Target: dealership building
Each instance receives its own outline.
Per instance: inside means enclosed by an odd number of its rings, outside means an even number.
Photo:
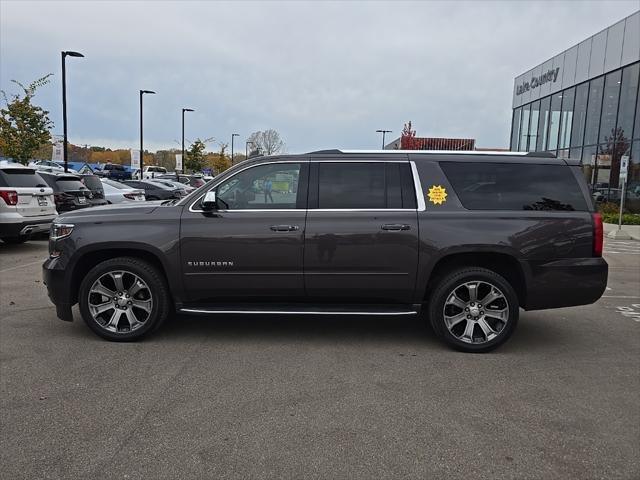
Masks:
[[[513,93],[513,108],[510,147],[511,151],[549,151],[562,158],[576,158],[581,160],[588,182],[614,188],[618,186],[620,159],[624,154],[630,156],[628,196],[640,194],[640,97],[639,92],[640,60],[640,10],[515,78]]]

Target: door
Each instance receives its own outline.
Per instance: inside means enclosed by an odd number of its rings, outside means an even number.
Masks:
[[[418,259],[418,237],[416,199],[409,162],[342,162],[320,161],[311,163],[309,189],[309,197],[304,258],[306,291],[309,296],[326,302],[381,303],[412,303]]]
[[[305,227],[308,167],[306,161],[272,162],[250,166],[225,179],[215,187],[218,209],[207,213],[200,208],[201,197],[184,209],[181,224],[181,238],[180,243],[183,278],[187,301],[200,304],[230,302],[290,301],[304,297],[303,270],[303,243]]]

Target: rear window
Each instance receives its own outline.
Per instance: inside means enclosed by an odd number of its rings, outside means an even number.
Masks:
[[[86,189],[86,188],[79,179],[70,177],[62,177],[56,179],[56,183],[60,189],[60,190],[65,191],[74,191]]]
[[[82,183],[88,188],[95,191],[104,189],[100,180],[97,176],[85,176],[83,177],[82,178]]]
[[[47,187],[47,184],[34,170],[30,169],[10,168],[12,169],[4,169],[0,170],[0,187],[21,187],[26,188]]]
[[[532,210],[555,211],[584,211],[588,209],[585,199],[569,166],[487,163],[441,162],[440,165],[464,207],[471,210]]]

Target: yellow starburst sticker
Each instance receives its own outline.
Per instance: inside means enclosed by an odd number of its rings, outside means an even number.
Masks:
[[[435,185],[430,187],[428,193],[428,197],[431,202],[436,205],[443,204],[446,200],[447,194],[446,189],[439,185]]]

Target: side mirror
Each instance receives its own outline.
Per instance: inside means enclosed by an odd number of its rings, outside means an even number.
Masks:
[[[210,189],[205,195],[201,202],[202,209],[208,211],[217,209],[216,191]]]

